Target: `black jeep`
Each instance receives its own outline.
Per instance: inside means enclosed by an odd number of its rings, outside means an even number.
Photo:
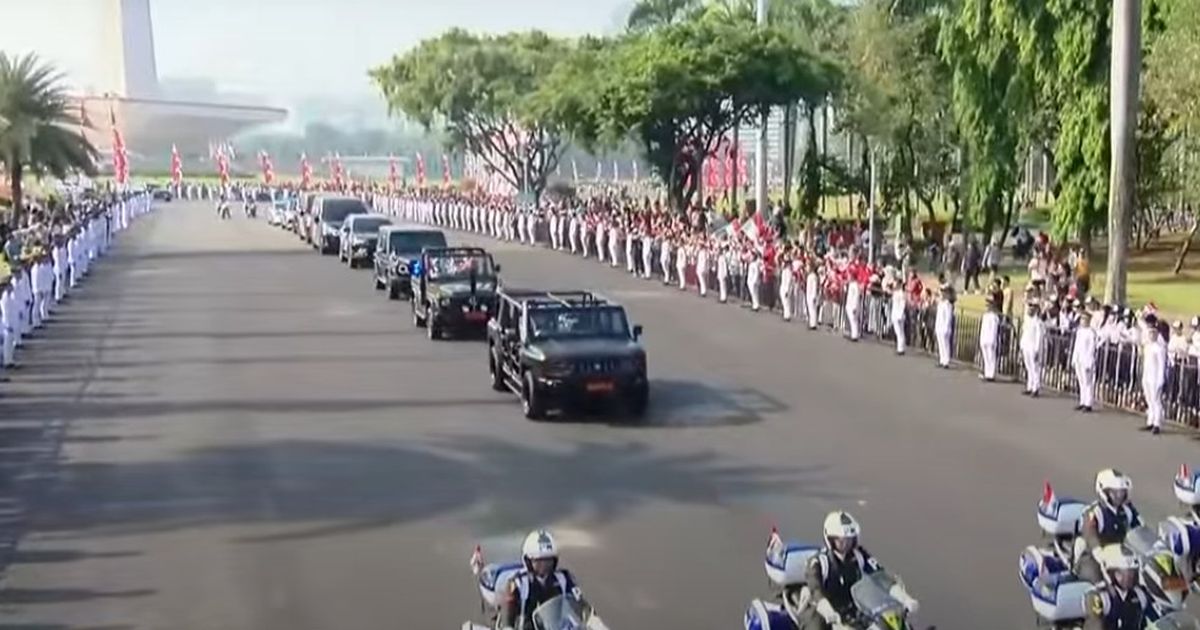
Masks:
[[[414,325],[427,328],[429,339],[439,339],[446,333],[457,335],[472,333],[481,334],[486,330],[487,322],[496,312],[500,267],[484,249],[472,247],[452,247],[448,248],[425,248],[411,268],[411,301]]]
[[[492,388],[498,391],[510,390],[519,395],[527,418],[540,419],[550,410],[568,411],[573,406],[599,402],[621,403],[632,416],[641,417],[650,403],[646,355],[639,341],[642,331],[642,326],[630,326],[624,307],[588,291],[547,291],[501,290],[498,315],[488,323],[489,365]]]
[[[388,225],[380,228],[377,247],[374,258],[374,280],[376,289],[387,291],[389,299],[411,298],[412,292],[411,271],[425,248],[443,248],[448,245],[444,234],[440,229],[418,225]]]

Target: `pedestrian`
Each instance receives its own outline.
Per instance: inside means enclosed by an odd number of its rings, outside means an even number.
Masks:
[[[693,245],[685,240],[677,250],[675,263],[678,286],[679,290],[686,290],[686,271],[688,263],[694,259],[694,254]]]
[[[1094,325],[1099,323],[1093,321],[1093,317],[1084,315],[1076,328],[1071,356],[1071,360],[1079,387],[1079,404],[1074,408],[1078,411],[1089,413],[1093,411],[1094,401],[1095,373],[1095,366],[1097,342],[1097,335]]]
[[[712,245],[702,237],[696,249],[696,265],[695,272],[699,289],[699,295],[706,298],[708,287],[708,276],[709,250]]]
[[[728,292],[729,270],[730,255],[728,242],[722,242],[719,246],[717,253],[716,269],[719,295],[719,302],[723,304],[727,302]]]
[[[845,311],[849,327],[849,339],[853,342],[859,341],[860,333],[860,305],[862,289],[858,276],[858,264],[856,260],[849,265],[847,282]]]
[[[816,330],[820,322],[818,304],[820,285],[819,265],[815,259],[808,262],[805,284],[805,305],[807,313],[808,323],[809,330]]]
[[[1041,375],[1041,364],[1040,357],[1045,331],[1044,323],[1037,303],[1029,303],[1026,308],[1027,312],[1022,325],[1020,344],[1026,375],[1026,382],[1023,394],[1036,398],[1040,395]]]
[[[941,296],[937,303],[936,307],[934,331],[938,353],[938,367],[945,369],[950,367],[954,321],[954,310],[955,296],[953,287],[947,283],[941,287]]]
[[[1167,352],[1158,330],[1156,318],[1152,314],[1145,319],[1147,339],[1142,352],[1142,391],[1146,405],[1146,425],[1142,428],[1156,435],[1160,433],[1164,413],[1162,397],[1163,386],[1166,380]]]
[[[760,309],[760,297],[761,279],[763,272],[763,262],[761,252],[755,251],[751,253],[747,268],[746,281],[746,286],[750,297],[752,310],[757,313]]]
[[[997,363],[997,347],[999,339],[1000,325],[999,304],[994,300],[989,300],[986,307],[986,311],[981,320],[979,345],[983,367],[983,371],[979,378],[988,382],[995,382]]]
[[[667,286],[671,285],[671,265],[673,249],[673,245],[672,241],[673,235],[669,233],[664,233],[660,246],[659,257],[659,265],[663,280],[663,284]]]
[[[792,321],[795,287],[795,270],[792,263],[792,258],[790,253],[786,253],[781,259],[780,272],[779,299],[781,303],[782,307],[783,318],[786,323]]]

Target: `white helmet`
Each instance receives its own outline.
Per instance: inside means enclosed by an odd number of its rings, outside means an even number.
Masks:
[[[823,527],[825,542],[828,548],[844,555],[849,553],[857,543],[857,539],[860,535],[861,529],[856,519],[848,513],[843,511],[834,511],[829,513],[825,519]],[[850,541],[848,546],[836,544],[840,540]]]
[[[552,559],[556,560],[558,556],[557,545],[553,537],[547,530],[540,529],[529,533],[524,540],[522,547],[522,554],[525,561],[529,563],[535,560]]]
[[[1131,479],[1121,472],[1114,469],[1104,469],[1097,474],[1095,483],[1096,491],[1101,501],[1108,507],[1115,510],[1117,506],[1113,502],[1110,493],[1116,491],[1122,491],[1127,494],[1131,489],[1132,483]]]

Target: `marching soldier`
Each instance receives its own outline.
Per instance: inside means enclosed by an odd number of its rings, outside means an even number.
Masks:
[[[642,274],[644,279],[648,280],[652,278],[652,268],[653,252],[655,241],[654,233],[655,229],[653,226],[648,226],[644,232],[642,238]]]
[[[699,288],[699,295],[706,298],[708,289],[709,251],[711,244],[702,236],[696,247],[696,264],[695,271]]]
[[[594,230],[597,252],[598,261],[602,264],[606,263],[606,257],[608,252],[607,241],[607,222],[603,220],[597,220],[595,224]]]
[[[847,271],[846,305],[845,309],[850,331],[849,339],[854,342],[860,341],[860,307],[862,288],[859,277],[857,261],[851,261]]]
[[[793,256],[790,250],[781,257],[780,274],[779,298],[782,306],[783,318],[786,323],[792,321],[795,289],[795,270],[793,267]]]
[[[665,231],[661,240],[659,262],[660,270],[663,276],[663,284],[669,286],[671,283],[671,265],[673,245],[672,241],[673,237],[670,231]]]
[[[729,241],[722,241],[719,245],[717,253],[716,268],[720,303],[726,303],[728,295],[728,284],[730,272],[730,257],[731,255]]]
[[[675,264],[679,290],[686,290],[686,271],[688,263],[693,259],[694,253],[694,246],[690,240],[683,240],[677,250]]]
[[[752,311],[757,312],[760,310],[760,297],[759,293],[764,267],[761,253],[754,249],[748,256],[746,277],[747,289],[750,295]]]
[[[19,308],[14,283],[15,273],[8,278],[0,279],[0,369],[10,370],[16,367],[15,354],[19,323]]]
[[[819,266],[817,260],[813,259],[808,261],[805,285],[805,303],[808,320],[808,326],[810,330],[816,330],[819,324],[820,318],[819,308],[820,286]]]
[[[907,342],[905,325],[907,306],[907,295],[903,284],[898,277],[892,276],[890,280],[890,319],[896,339],[896,355],[905,355]]]
[[[1147,430],[1157,436],[1160,432],[1164,414],[1162,392],[1166,379],[1167,357],[1166,347],[1160,336],[1155,316],[1149,315],[1146,319],[1146,328],[1147,340],[1143,348],[1142,389],[1146,404],[1146,424],[1143,430]]]
[[[615,268],[619,267],[619,250],[621,241],[620,224],[620,218],[614,215],[610,221],[608,239],[610,267]]]
[[[1039,396],[1041,381],[1041,369],[1040,354],[1045,332],[1045,326],[1037,303],[1029,303],[1027,307],[1027,313],[1023,323],[1020,344],[1026,375],[1026,382],[1024,394],[1035,398]]]

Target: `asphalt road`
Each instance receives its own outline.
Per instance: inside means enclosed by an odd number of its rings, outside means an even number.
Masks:
[[[586,591],[613,628],[737,628],[748,599],[766,593],[761,553],[773,523],[788,537],[817,541],[825,512],[847,507],[862,520],[865,546],[906,580],[923,605],[921,620],[938,628],[1007,629],[1032,626],[1033,615],[1016,579],[1016,554],[1039,537],[1033,510],[1047,477],[1062,494],[1089,495],[1095,470],[1116,465],[1135,477],[1135,500],[1152,519],[1173,512],[1172,472],[1196,452],[1191,435],[1152,437],[1132,431],[1137,421],[1117,414],[1074,415],[1068,399],[1025,400],[1013,386],[982,384],[968,371],[935,371],[931,360],[897,357],[878,345],[858,344],[709,301],[554,252],[490,242],[511,285],[595,288],[623,301],[645,330],[654,390],[651,413],[638,427],[597,419],[556,423],[528,423],[514,398],[490,391],[480,341],[431,342],[410,323],[408,307],[373,290],[369,275],[307,250],[293,235],[243,218],[220,223],[207,205],[176,202],[136,224],[41,337],[30,342],[23,370],[0,390],[0,533],[17,547],[0,551],[7,572],[0,595],[0,629],[305,629],[454,628],[480,611],[466,560],[477,541],[493,560],[514,553],[524,532],[542,524],[555,528]]]

